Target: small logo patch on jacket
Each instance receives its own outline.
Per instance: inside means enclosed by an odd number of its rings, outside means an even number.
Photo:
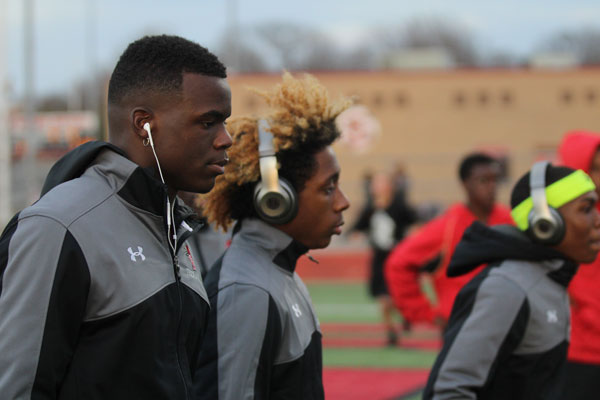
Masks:
[[[546,311],[547,321],[549,323],[557,323],[558,321],[557,311],[555,310],[548,310]]]
[[[302,314],[302,312],[298,304],[296,303],[291,306],[293,307],[291,307],[294,312],[295,316],[299,318]]]
[[[143,262],[146,258],[143,253],[143,248],[139,246],[137,246],[138,251],[136,252],[134,252],[130,246],[128,249],[128,251],[130,255],[130,257],[133,262],[137,262],[137,257],[140,257]]]

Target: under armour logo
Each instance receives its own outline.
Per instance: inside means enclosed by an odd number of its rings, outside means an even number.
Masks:
[[[137,261],[136,257],[140,256],[142,261],[143,261],[147,258],[143,255],[143,248],[139,246],[137,246],[138,251],[136,252],[134,252],[130,246],[128,249],[128,251],[130,255],[131,260],[135,262],[137,262]]]
[[[548,310],[546,311],[547,321],[549,323],[557,323],[558,321],[557,311],[555,310]]]
[[[292,304],[292,309],[294,312],[296,317],[300,317],[302,314],[302,313],[298,304],[296,302],[293,306]]]

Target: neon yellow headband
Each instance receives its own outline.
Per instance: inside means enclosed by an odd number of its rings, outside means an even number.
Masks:
[[[545,188],[546,198],[549,206],[556,209],[582,195],[596,189],[595,185],[589,176],[583,170],[577,170],[565,177],[551,184]],[[530,196],[512,209],[511,214],[515,222],[520,230],[524,231],[528,229],[529,225],[528,217],[533,207],[532,197]]]

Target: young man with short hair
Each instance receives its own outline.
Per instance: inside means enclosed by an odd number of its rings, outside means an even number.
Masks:
[[[231,111],[231,96],[224,65],[209,51],[197,44],[176,36],[149,36],[131,43],[122,55],[111,76],[108,93],[109,143],[91,142],[80,146],[57,162],[48,175],[40,200],[11,219],[0,240],[0,393],[2,398],[103,399],[189,399],[209,306],[197,265],[185,242],[196,228],[192,213],[175,198],[177,191],[207,192],[213,187],[216,175],[222,174],[231,140],[224,123]]]
[[[349,207],[348,200],[338,185],[340,169],[331,145],[339,136],[334,119],[348,105],[346,101],[332,102],[323,86],[310,76],[298,80],[286,73],[282,82],[274,90],[263,95],[270,107],[269,113],[259,117],[242,117],[233,119],[228,126],[235,141],[230,151],[231,161],[205,202],[205,214],[211,222],[225,228],[235,219],[231,245],[220,260],[211,268],[205,281],[211,304],[210,322],[203,348],[200,371],[197,375],[196,398],[211,400],[267,399],[323,399],[321,332],[307,289],[295,271],[297,259],[309,250],[328,246],[333,235],[339,235],[344,222],[342,212]],[[266,194],[262,189],[268,188],[275,181],[275,186]]]
[[[443,326],[448,319],[455,296],[461,288],[476,273],[467,276],[451,279],[446,276],[446,270],[455,248],[466,228],[476,220],[489,225],[513,223],[509,209],[496,203],[496,189],[499,172],[498,162],[489,156],[481,153],[473,153],[466,156],[460,163],[458,174],[466,196],[466,202],[452,205],[446,212],[429,222],[397,245],[386,260],[385,273],[389,291],[396,305],[405,319],[411,322],[424,322],[436,323]],[[421,289],[419,276],[424,273],[431,274],[437,300],[437,305],[432,305]]]
[[[512,214],[517,226],[487,227],[477,222],[468,228],[456,249],[448,269],[448,276],[462,276],[485,262],[489,265],[475,276],[458,294],[444,336],[444,345],[431,371],[423,399],[560,399],[562,391],[570,328],[569,301],[566,290],[580,263],[589,263],[595,259],[600,248],[600,214],[596,207],[598,199],[593,181],[581,170],[553,166],[546,163],[538,163],[516,183],[511,196]]]

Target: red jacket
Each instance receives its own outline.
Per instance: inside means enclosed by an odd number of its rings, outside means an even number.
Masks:
[[[600,364],[600,257],[593,263],[580,265],[577,273],[571,282],[568,289],[571,299],[571,339],[568,354],[568,359],[573,361],[596,364]],[[563,165],[589,172],[593,156],[600,145],[600,133],[595,133],[580,131],[566,133],[559,147],[559,153],[560,161]]]
[[[424,321],[433,322],[436,316],[441,316],[446,322],[449,317],[455,297],[464,284],[470,280],[480,269],[479,267],[467,274],[452,278],[447,277],[446,270],[455,248],[467,227],[471,225],[476,219],[470,210],[463,204],[455,204],[442,215],[429,222],[418,231],[397,245],[386,260],[385,273],[389,291],[396,305],[406,319],[410,321]],[[431,266],[436,267],[432,274],[434,287],[437,299],[437,305],[433,306],[421,290],[419,276],[423,271],[431,272]],[[502,224],[514,224],[508,208],[496,204],[488,220],[489,225]]]

